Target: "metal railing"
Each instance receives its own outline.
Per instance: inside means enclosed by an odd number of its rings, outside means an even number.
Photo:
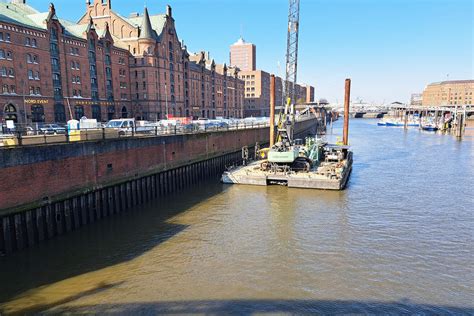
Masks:
[[[155,137],[179,135],[196,134],[232,131],[247,129],[253,129],[269,127],[269,122],[239,122],[227,124],[201,124],[171,125],[167,126],[159,125],[136,126],[132,128],[110,128],[106,127],[88,128],[82,128],[79,130],[68,130],[65,126],[61,126],[53,128],[45,126],[35,126],[20,124],[16,124],[14,129],[9,129],[4,124],[0,130],[0,147],[24,146],[33,145],[40,145],[56,143],[66,143],[84,141],[91,141],[126,138],[134,138]]]
[[[82,128],[79,130],[68,130],[64,124],[54,124],[54,126],[42,123],[24,124],[15,124],[15,128],[9,129],[4,123],[0,127],[0,147],[10,147],[19,146],[40,145],[56,143],[68,143],[84,141],[94,141],[125,138],[133,138],[156,137],[179,135],[196,134],[233,131],[248,129],[268,128],[270,125],[270,121],[256,121],[236,120],[228,123],[220,122],[194,123],[186,124],[170,125],[166,126],[158,123],[153,123],[126,128],[114,128],[106,127],[99,123],[100,127],[94,128]],[[311,113],[296,117],[297,122],[309,120],[315,118]]]

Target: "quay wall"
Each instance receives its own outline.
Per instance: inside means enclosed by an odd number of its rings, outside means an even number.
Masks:
[[[196,184],[210,177],[218,177],[228,166],[241,160],[241,147],[246,146],[253,147],[257,142],[261,144],[268,143],[269,136],[268,127],[250,129],[179,135],[152,137],[126,138],[110,140],[9,148],[0,149],[0,168],[2,176],[0,183],[0,253],[9,253],[35,244],[39,242],[78,228],[99,219]],[[297,123],[296,134],[303,136],[316,128],[315,118]]]

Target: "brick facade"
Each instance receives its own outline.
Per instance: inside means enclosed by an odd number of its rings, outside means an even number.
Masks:
[[[174,135],[162,137],[124,138],[101,141],[78,142],[59,144],[52,144],[48,146],[20,146],[8,149],[0,150],[0,167],[3,177],[0,183],[0,211],[21,205],[76,194],[92,188],[98,188],[161,171],[202,161],[228,153],[239,152],[242,146],[252,146],[257,142],[264,143],[268,142],[269,136],[268,128],[255,128],[194,134]],[[294,133],[304,135],[315,127],[315,118],[297,122]]]
[[[473,94],[474,90],[474,80],[453,80],[451,81],[447,81],[432,83],[427,86],[423,92],[421,102],[423,106],[446,106],[469,105],[474,104]]]
[[[78,22],[74,23],[58,18],[53,4],[46,13],[41,13],[24,3],[0,3],[0,120],[11,119],[19,123],[64,122],[69,119],[84,116],[102,121],[123,117],[132,117],[148,120],[162,119],[166,115],[204,117],[241,117],[244,85],[238,78],[238,69],[216,64],[204,53],[199,60],[193,61],[184,44],[178,40],[171,8],[167,7],[166,14],[148,15],[146,8],[143,15],[136,15],[125,18],[113,12],[110,1],[95,0],[86,2],[85,14]]]
[[[261,70],[256,70],[254,71],[241,71],[238,76],[244,83],[244,117],[252,117],[269,116],[270,110],[270,74]],[[314,87],[307,85],[303,85],[295,84],[295,95],[296,103],[299,104],[310,103],[314,101]],[[276,96],[275,101],[275,106],[278,107],[283,106],[286,102],[284,94],[284,88],[283,84],[284,80],[276,75],[276,82],[275,92]]]

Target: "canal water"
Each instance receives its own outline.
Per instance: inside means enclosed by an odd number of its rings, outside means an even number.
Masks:
[[[459,141],[451,136],[397,128],[377,127],[375,120],[351,120],[350,142],[354,152],[354,168],[347,190],[339,192],[292,189],[278,186],[262,187],[221,185],[217,180],[207,182],[195,188],[101,221],[33,248],[0,258],[0,310],[4,313],[22,313],[43,311],[47,313],[200,313],[209,314],[232,313],[240,314],[265,313],[373,313],[474,314],[473,226],[474,148],[473,135]],[[333,139],[341,133],[341,121],[335,123],[329,137]]]

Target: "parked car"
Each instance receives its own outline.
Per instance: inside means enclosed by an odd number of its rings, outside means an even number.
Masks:
[[[34,127],[28,126],[26,128],[26,135],[31,136],[31,135],[35,135],[36,134],[34,129],[32,128]]]
[[[42,134],[64,134],[66,133],[66,129],[63,127],[57,124],[45,124],[39,129]]]
[[[122,136],[126,135],[130,135],[134,133],[135,125],[135,120],[133,119],[112,119],[114,120],[110,120],[106,125],[105,128],[109,128],[114,129],[119,131],[119,135]]]

